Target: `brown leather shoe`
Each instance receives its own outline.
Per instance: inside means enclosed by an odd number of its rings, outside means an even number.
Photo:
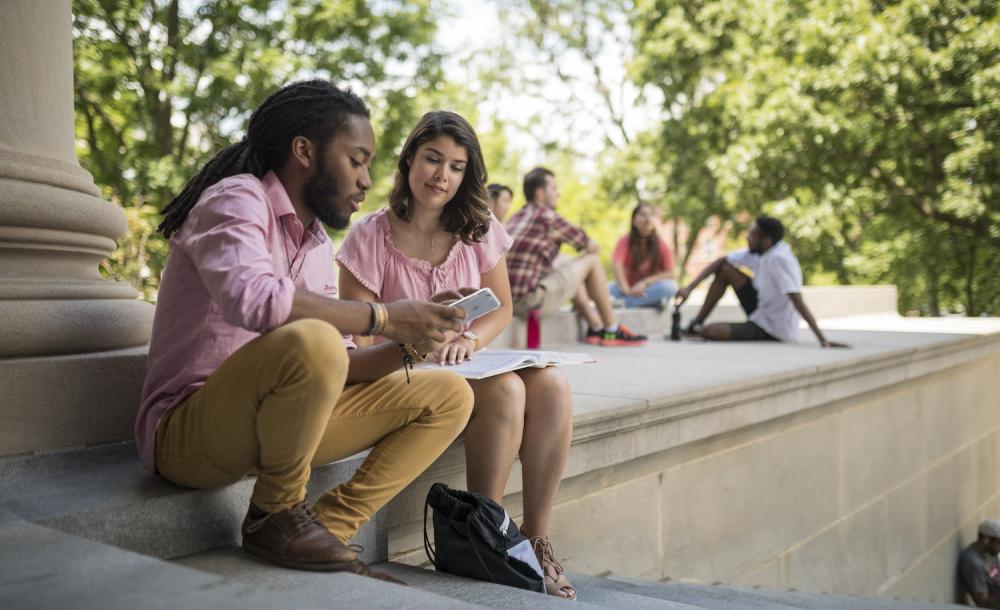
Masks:
[[[288,509],[275,513],[268,513],[251,504],[242,527],[243,551],[281,566],[297,569],[316,571],[345,571],[402,585],[406,584],[387,575],[370,570],[357,556],[356,551],[341,542],[324,527],[310,508],[303,502]]]

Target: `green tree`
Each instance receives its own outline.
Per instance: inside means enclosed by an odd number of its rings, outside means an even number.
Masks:
[[[354,87],[372,107],[380,151],[375,176],[391,174],[393,149],[415,122],[414,91],[431,88],[441,79],[440,58],[433,46],[439,3],[435,0],[220,0],[192,3],[175,0],[74,0],[74,49],[78,155],[106,196],[126,208],[131,230],[104,267],[108,274],[135,282],[149,299],[154,295],[166,250],[155,230],[156,214],[213,153],[240,136],[251,110],[278,86],[301,77],[325,76]],[[141,250],[149,255],[141,265],[136,265]]]
[[[634,72],[640,82],[661,88],[671,120],[664,126],[664,141],[681,133],[700,134],[706,178],[726,209],[771,212],[787,220],[805,269],[834,273],[840,282],[892,281],[900,287],[901,309],[937,314],[946,309],[975,314],[1000,312],[1000,281],[991,271],[1000,261],[1000,152],[997,144],[1000,133],[1000,26],[997,3],[949,0],[747,2],[743,0],[696,3],[673,0],[638,0],[632,17],[636,48]]]

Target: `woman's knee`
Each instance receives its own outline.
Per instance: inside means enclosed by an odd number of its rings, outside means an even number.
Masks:
[[[478,381],[473,386],[475,393],[475,404],[472,415],[488,417],[492,420],[518,427],[522,426],[525,413],[525,385],[521,378],[515,373],[504,373],[504,374]]]
[[[566,423],[572,422],[572,392],[569,381],[564,372],[557,367],[549,367],[530,371],[530,378],[526,380],[527,396],[526,395],[527,416],[540,415],[551,421]]]

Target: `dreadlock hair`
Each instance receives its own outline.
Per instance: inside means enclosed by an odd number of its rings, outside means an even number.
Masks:
[[[643,207],[653,207],[646,203],[637,204],[631,214],[631,225],[628,240],[628,270],[633,277],[638,276],[641,263],[646,260],[650,260],[649,273],[653,274],[663,270],[664,262],[661,257],[659,236],[655,230],[647,238],[641,235],[635,225],[635,218]]]
[[[472,126],[461,116],[453,112],[440,110],[425,113],[407,138],[399,155],[393,188],[389,196],[389,205],[394,214],[400,219],[408,222],[412,216],[412,192],[409,185],[409,176],[411,165],[420,146],[441,136],[447,136],[453,139],[455,144],[465,149],[468,159],[463,179],[454,197],[444,206],[439,219],[442,228],[447,232],[456,236],[467,244],[484,241],[490,225],[490,209],[488,205],[486,188],[487,172],[478,138]]]
[[[217,153],[199,172],[187,182],[183,190],[162,211],[164,218],[158,228],[168,238],[179,229],[205,189],[223,179],[238,174],[249,173],[261,179],[268,171],[281,169],[291,153],[291,142],[297,136],[305,137],[322,147],[345,126],[350,116],[370,117],[369,111],[362,99],[349,90],[340,89],[328,80],[316,79],[289,84],[274,92],[251,114],[245,137],[239,142],[226,147]]]

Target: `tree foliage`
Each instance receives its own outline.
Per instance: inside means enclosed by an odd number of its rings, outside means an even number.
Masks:
[[[741,226],[756,213],[769,212],[785,221],[807,277],[847,283],[897,283],[902,310],[933,314],[956,310],[971,315],[1000,313],[1000,132],[1000,18],[995,0],[627,0],[504,0],[500,20],[516,37],[501,48],[463,50],[466,82],[446,70],[435,47],[436,22],[449,0],[214,0],[73,0],[79,157],[109,198],[125,206],[131,230],[105,268],[111,275],[133,279],[152,296],[167,249],[154,230],[158,211],[211,154],[240,135],[250,111],[281,83],[318,74],[352,86],[372,105],[380,152],[367,209],[379,206],[391,185],[396,151],[421,112],[437,108],[456,109],[477,127],[492,180],[508,183],[518,196],[525,159],[511,143],[512,129],[532,134],[560,179],[562,211],[609,247],[626,226],[628,210],[638,201],[653,203],[693,230],[678,250],[690,253],[698,230],[716,218]],[[482,100],[513,92],[543,99],[559,110],[550,116],[484,114]],[[586,157],[578,151],[579,138],[602,131],[604,150]],[[655,114],[652,128],[637,128],[638,112]],[[629,71],[608,70],[609,56]]]
[[[432,46],[438,3],[434,0],[225,0],[191,3],[176,0],[74,0],[74,49],[78,152],[82,163],[94,176],[105,196],[126,208],[132,230],[104,268],[110,275],[139,283],[147,298],[154,295],[166,250],[155,231],[156,214],[213,153],[241,136],[248,115],[271,91],[292,80],[320,75],[351,86],[372,105],[381,153],[375,166],[375,175],[391,174],[393,150],[415,121],[414,92],[432,88],[440,79],[440,57]],[[140,243],[148,254],[142,266],[135,268],[136,257]]]
[[[841,282],[892,282],[900,285],[902,309],[918,308],[936,315],[946,308],[974,314],[1000,312],[1000,282],[992,271],[1000,261],[1000,150],[1000,20],[996,3],[949,0],[847,1],[800,0],[793,2],[728,0],[706,3],[675,0],[638,0],[632,18],[636,49],[634,72],[639,82],[657,86],[663,93],[665,118],[660,143],[671,168],[671,183],[682,190],[702,189],[702,204],[727,210],[768,211],[788,221],[799,254],[808,269],[832,271]],[[685,167],[694,172],[690,180],[677,170]],[[682,161],[693,150],[694,165]]]

